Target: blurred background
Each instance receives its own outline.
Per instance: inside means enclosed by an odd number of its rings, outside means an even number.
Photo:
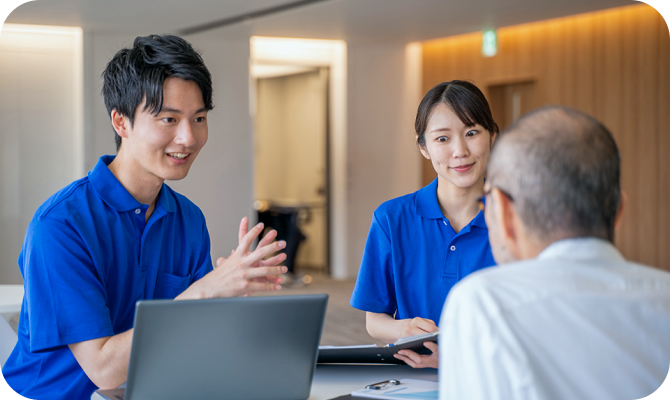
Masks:
[[[628,206],[615,243],[627,258],[670,271],[670,42],[668,27],[659,13],[648,5],[628,0],[564,0],[560,2],[529,0],[305,0],[193,0],[186,2],[155,0],[39,0],[19,6],[6,20],[0,40],[0,284],[22,284],[17,262],[26,227],[38,206],[56,191],[90,171],[101,155],[115,153],[113,134],[101,95],[101,73],[112,55],[139,35],[172,33],[188,39],[201,53],[213,76],[215,109],[209,114],[210,139],[185,180],[167,184],[196,202],[206,215],[211,236],[213,258],[228,254],[237,244],[237,225],[244,215],[274,226],[289,240],[291,270],[303,285],[313,279],[334,286],[355,280],[373,210],[384,201],[417,190],[435,177],[415,146],[413,123],[417,105],[425,92],[439,82],[455,79],[472,80],[486,95],[501,129],[529,110],[547,104],[563,104],[593,115],[613,131],[623,157],[622,185],[628,196]],[[342,286],[342,299],[350,294],[351,284]]]

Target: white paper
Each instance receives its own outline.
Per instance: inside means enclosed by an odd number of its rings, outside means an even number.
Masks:
[[[319,350],[326,349],[344,349],[365,348],[374,348],[379,347],[375,344],[370,344],[368,345],[357,345],[341,346],[337,346],[323,345],[319,346]]]

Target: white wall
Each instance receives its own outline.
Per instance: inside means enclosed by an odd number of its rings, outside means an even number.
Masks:
[[[39,31],[22,31],[22,26],[10,28],[8,23],[0,37],[0,151],[0,284],[21,284],[22,280],[17,262],[26,229],[36,210],[46,199],[63,187],[81,176],[83,170],[82,147],[82,133],[81,30],[43,28]]]
[[[114,133],[106,110],[101,92],[103,84],[101,75],[106,65],[117,51],[124,47],[128,47],[132,45],[135,35],[129,34],[118,35],[85,33],[84,38],[84,147],[85,172],[91,171],[101,155],[115,154]]]
[[[349,183],[348,225],[349,230],[348,255],[349,277],[353,278],[357,274],[373,212],[384,201],[418,190],[420,186],[420,156],[415,144],[414,117],[420,98],[420,73],[416,65],[418,55],[415,48],[408,50],[404,44],[354,43],[348,44],[349,71],[348,134]]]

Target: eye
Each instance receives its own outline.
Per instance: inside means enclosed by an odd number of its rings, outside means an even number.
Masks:
[[[197,122],[202,123],[200,122],[205,122],[206,118],[207,117],[202,116],[201,117],[197,117],[195,120],[195,122]]]
[[[436,137],[436,141],[441,142],[439,143],[444,143],[448,141],[449,138],[445,136],[441,136],[437,138]]]
[[[479,132],[476,130],[471,130],[466,133],[467,138],[468,137],[471,137],[476,135]]]
[[[168,123],[172,123],[176,121],[176,119],[171,117],[166,117],[161,119],[163,120],[161,121]]]

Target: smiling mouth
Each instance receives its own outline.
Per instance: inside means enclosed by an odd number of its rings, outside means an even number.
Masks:
[[[454,170],[458,172],[465,172],[469,170],[475,163],[473,162],[472,164],[464,165],[454,167],[450,167]]]
[[[167,155],[173,158],[178,159],[183,159],[189,156],[189,153],[167,153]]]

